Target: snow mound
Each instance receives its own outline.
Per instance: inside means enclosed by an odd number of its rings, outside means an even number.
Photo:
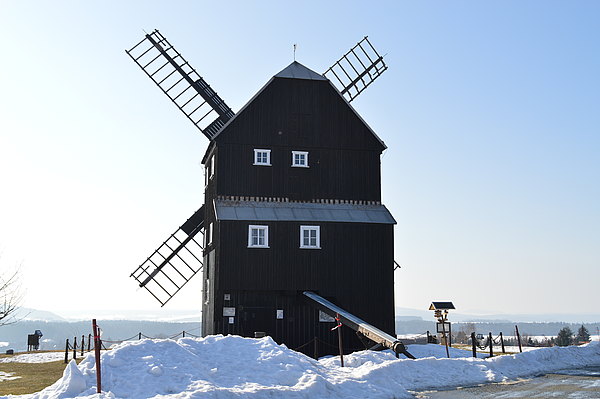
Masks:
[[[295,398],[411,398],[411,391],[469,386],[490,382],[498,382],[565,369],[600,365],[600,345],[596,342],[581,347],[547,348],[521,354],[484,359],[469,358],[469,351],[453,352],[452,357],[464,352],[464,357],[447,359],[444,348],[438,345],[413,345],[408,349],[425,357],[416,360],[398,359],[389,351],[377,352],[363,351],[344,356],[346,368],[339,367],[339,357],[329,357],[317,361],[276,343],[269,337],[258,339],[216,335],[203,338],[184,338],[177,340],[143,340],[124,343],[101,355],[103,394],[96,394],[95,358],[91,353],[77,367],[73,361],[68,365],[61,379],[41,392],[26,397],[32,399],[65,398],[113,399],[120,398]]]

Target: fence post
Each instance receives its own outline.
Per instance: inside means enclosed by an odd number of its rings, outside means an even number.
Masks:
[[[430,342],[430,333],[428,329],[426,332],[427,340],[427,342],[425,343],[429,344]]]
[[[88,346],[87,351],[90,352],[91,348],[91,334],[88,334]]]
[[[442,336],[444,340],[447,356],[447,358],[450,358],[448,346],[448,339],[446,335],[445,327],[445,323],[446,322],[442,321]]]
[[[505,351],[505,347],[503,338],[503,334],[501,331],[499,335],[500,337],[500,339],[502,351],[503,354],[507,353]]]
[[[341,320],[339,314],[336,314],[336,321],[338,324],[336,328],[338,331],[338,340],[340,359],[340,363],[341,367],[344,367],[343,354],[343,346],[341,330],[342,325]]]
[[[518,344],[520,353],[522,353],[522,347],[521,340],[519,332],[518,327],[519,326],[515,325],[516,332]]]
[[[489,345],[490,357],[493,357],[493,343],[492,334],[493,333],[489,332]]]
[[[138,340],[141,340],[142,336],[142,334],[140,331],[138,335]]]
[[[101,345],[99,336],[98,332],[98,328],[96,323],[96,319],[92,320],[94,338],[95,358],[97,386],[97,393],[101,393],[101,373],[100,352],[100,345]]]
[[[183,331],[182,334],[182,338],[185,338],[185,331]]]
[[[66,339],[65,354],[65,359],[64,361],[66,365],[68,363],[69,349],[69,339]]]
[[[472,349],[473,357],[475,358],[477,357],[476,352],[476,339],[475,332],[472,332],[471,335],[472,345]]]
[[[76,359],[77,351],[77,337],[74,337],[73,346],[73,359]]]
[[[84,354],[84,342],[85,342],[84,340],[85,336],[83,335],[82,334],[81,341],[81,356],[85,355]]]

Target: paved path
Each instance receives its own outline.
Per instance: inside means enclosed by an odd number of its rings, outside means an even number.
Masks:
[[[489,384],[479,387],[465,388],[448,391],[427,392],[415,393],[416,398],[429,399],[457,399],[520,398],[562,398],[585,399],[600,399],[600,366],[581,370],[566,370],[560,373],[550,374],[519,382],[495,384]]]

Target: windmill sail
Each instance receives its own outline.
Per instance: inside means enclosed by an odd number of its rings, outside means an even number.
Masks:
[[[385,62],[369,41],[367,35],[329,68],[323,75],[336,85],[342,95],[350,102],[354,99],[387,69]]]
[[[197,273],[203,268],[202,256],[203,249],[202,240],[195,239],[199,232],[203,233],[204,221],[204,206],[197,211],[148,257],[130,276],[138,282],[139,286],[145,288],[163,306]]]
[[[227,121],[233,117],[234,113],[218,95],[183,57],[167,40],[158,30],[155,30],[126,52],[140,67],[177,106],[207,138],[211,139]]]

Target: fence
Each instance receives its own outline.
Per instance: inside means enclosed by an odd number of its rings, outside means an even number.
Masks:
[[[505,338],[502,332],[501,332],[494,338],[491,332],[484,338],[481,334],[477,335],[472,331],[470,338],[473,353],[473,357],[476,357],[476,350],[489,350],[489,356],[494,357],[494,346],[499,347],[503,355],[506,354],[506,345],[513,345],[518,344],[519,352],[523,352],[523,346],[521,340],[521,336],[519,332],[518,326],[515,325],[515,333],[514,338]],[[437,338],[428,331],[425,333],[402,338],[403,343],[408,344],[414,344],[437,343]],[[452,346],[451,340],[449,346]]]
[[[72,354],[72,359],[77,359],[78,352],[82,357],[87,352],[94,351],[95,347],[92,334],[88,334],[87,339],[85,335],[81,335],[81,339],[78,344],[78,337],[74,337],[72,341],[66,338],[65,349],[65,357],[64,362],[68,363],[71,352]],[[99,340],[100,344],[100,350],[108,350],[104,343],[110,344],[110,346],[124,342],[145,339],[175,339],[179,337],[192,337],[197,338],[201,336],[195,335],[187,331],[183,331],[167,337],[160,336],[156,337],[148,336],[140,332],[128,338],[120,340]]]

